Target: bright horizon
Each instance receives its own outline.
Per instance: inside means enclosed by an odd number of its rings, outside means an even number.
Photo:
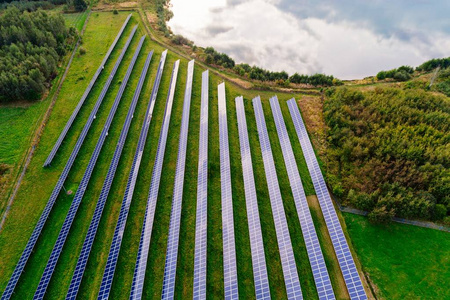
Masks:
[[[450,3],[443,1],[426,1],[418,0],[389,2],[385,1],[356,1],[344,0],[339,2],[330,0],[320,1],[319,4],[306,0],[197,0],[191,1],[171,0],[172,9],[174,16],[168,24],[174,32],[193,40],[195,44],[203,47],[212,46],[218,51],[227,53],[238,63],[246,63],[274,71],[286,70],[290,75],[296,72],[303,74],[325,73],[343,79],[357,79],[378,74],[382,70],[388,70],[404,65],[417,66],[428,59],[450,56],[450,19],[446,16],[450,8]]]

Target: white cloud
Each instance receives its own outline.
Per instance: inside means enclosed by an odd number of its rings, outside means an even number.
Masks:
[[[334,75],[343,79],[359,78],[376,74],[379,70],[392,68],[405,64],[416,65],[433,56],[440,55],[450,48],[450,40],[446,34],[431,33],[426,38],[420,39],[420,35],[413,35],[406,31],[401,34],[409,36],[406,40],[394,35],[388,36],[372,32],[369,26],[361,26],[346,20],[332,21],[316,18],[301,18],[278,8],[279,0],[249,0],[245,1],[207,0],[186,1],[172,0],[174,17],[169,23],[174,32],[182,34],[201,46],[212,46],[218,50],[227,53],[237,61],[256,65],[275,71],[285,70],[291,74],[295,72],[311,74],[321,72]],[[337,14],[330,9],[328,15]],[[428,45],[428,40],[433,40],[433,45]]]

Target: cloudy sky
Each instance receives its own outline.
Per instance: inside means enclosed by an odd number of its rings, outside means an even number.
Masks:
[[[324,0],[320,1],[302,0],[171,0],[174,17],[168,24],[175,33],[184,35],[200,46],[212,46],[219,51],[227,53],[239,63],[244,62],[275,71],[285,70],[291,74],[295,72],[308,74],[321,73],[331,74],[343,79],[353,79],[373,75],[381,70],[394,68],[403,65],[417,66],[424,61],[434,57],[450,57],[450,0],[397,0],[393,1],[379,0]]]

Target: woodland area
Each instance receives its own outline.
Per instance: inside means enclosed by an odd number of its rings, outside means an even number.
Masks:
[[[74,29],[68,30],[61,15],[53,14],[40,10],[33,12],[21,11],[16,7],[12,6],[7,8],[0,17],[0,102],[7,102],[21,100],[38,100],[50,85],[50,81],[56,76],[58,63],[67,50],[69,39],[75,37],[76,33]]]
[[[371,91],[363,92],[347,88],[329,89],[327,99],[324,104],[325,121],[329,129],[327,133],[328,144],[327,155],[329,181],[335,194],[357,208],[368,211],[370,220],[377,222],[389,221],[393,216],[406,218],[440,220],[449,222],[450,198],[450,100],[442,95],[436,95],[420,89],[409,89],[377,88]]]

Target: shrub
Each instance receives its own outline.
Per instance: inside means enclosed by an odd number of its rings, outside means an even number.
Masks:
[[[371,223],[378,224],[383,224],[390,223],[395,214],[393,210],[388,210],[385,206],[381,206],[376,208],[371,212],[368,214],[368,218]]]
[[[431,94],[419,89],[378,88],[371,91],[362,92],[356,89],[348,88],[329,89],[326,93],[327,99],[324,103],[324,117],[327,127],[327,144],[326,152],[329,183],[334,187],[340,187],[349,202],[358,208],[369,211],[378,208],[373,218],[377,218],[381,207],[385,207],[387,212],[393,211],[401,218],[438,219],[445,216],[444,211],[450,210],[450,174],[447,170],[450,160],[449,153],[446,149],[450,127],[448,120],[450,116],[450,105],[444,96]]]
[[[408,73],[404,71],[399,71],[394,74],[394,79],[398,81],[406,81],[410,79],[411,77],[412,76]]]
[[[376,76],[377,79],[380,80],[384,80],[386,77],[386,72],[384,71],[380,71]]]
[[[447,225],[448,226],[450,226],[450,216],[448,216],[443,219],[443,223]]]
[[[117,15],[118,14],[118,10],[116,9],[114,9],[113,12],[114,15]]]
[[[82,55],[86,54],[86,49],[84,47],[80,47],[79,50],[79,54]]]
[[[189,46],[193,45],[193,42],[186,38],[181,35],[173,35],[171,39],[172,43],[176,44],[177,45],[189,45]]]
[[[436,204],[435,208],[434,206],[434,211],[432,215],[433,220],[442,220],[447,214],[447,208],[442,204]]]

